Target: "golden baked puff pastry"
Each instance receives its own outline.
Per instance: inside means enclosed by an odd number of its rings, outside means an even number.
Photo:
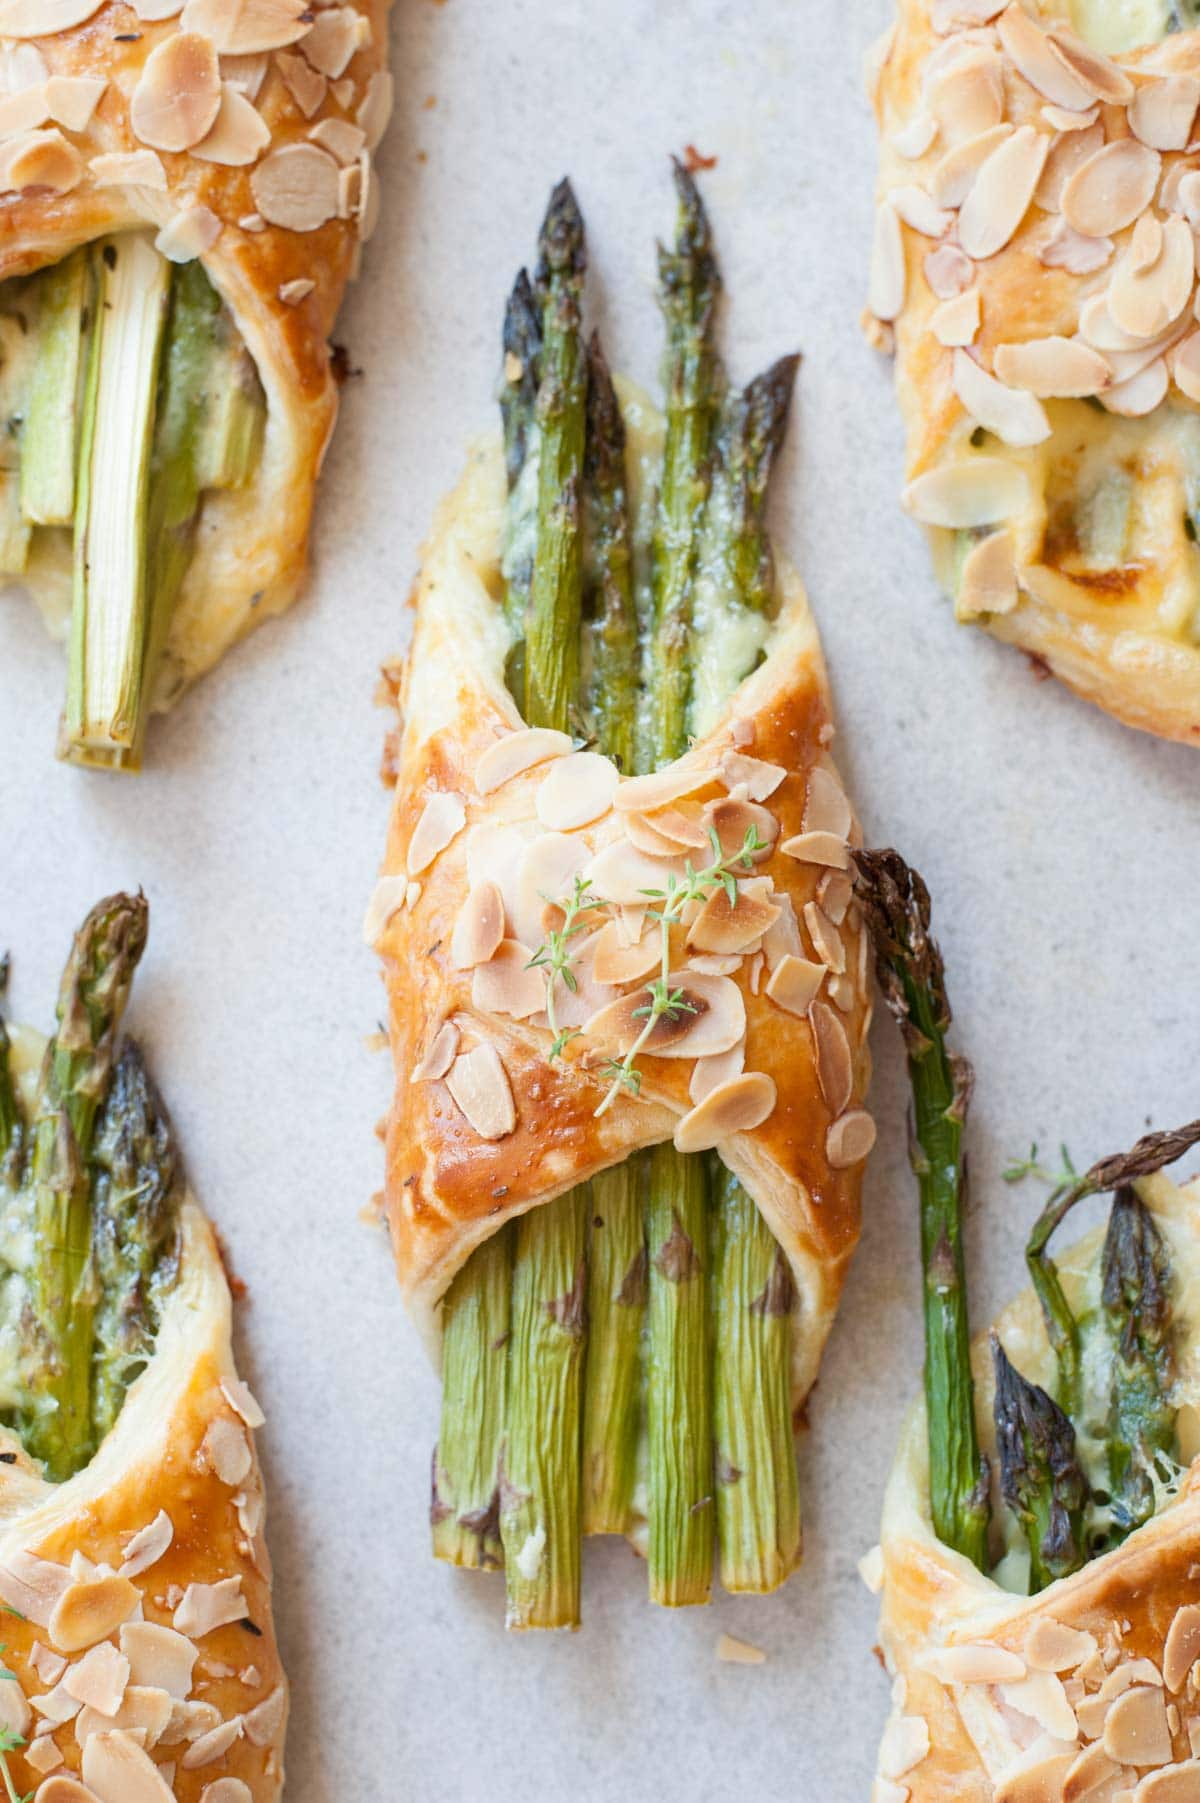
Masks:
[[[962,1240],[962,1127],[972,1087],[969,1067],[944,1047],[950,1015],[924,887],[892,852],[861,857],[859,891],[879,952],[884,996],[903,1028],[913,1092],[926,1348],[924,1398],[908,1415],[884,1498],[881,1541],[860,1567],[881,1600],[880,1649],[894,1688],[871,1803],[1189,1803],[1200,1791],[1200,1179],[1178,1187],[1163,1171],[1200,1144],[1200,1122],[1143,1137],[1131,1150],[1052,1177],[1031,1161],[1006,1175],[1040,1177],[1053,1187],[1026,1245],[1032,1285],[971,1344]],[[1060,1256],[1053,1242],[1067,1214],[1088,1197],[1111,1196],[1108,1220]]]
[[[386,66],[387,0],[307,6],[304,0],[4,0],[0,7],[0,400],[6,425],[0,455],[0,572],[30,588],[54,633],[68,639],[70,670],[60,752],[78,762],[136,768],[149,711],[166,707],[256,622],[289,606],[303,577],[315,486],[337,407],[328,335],[379,208],[374,155],[390,113],[392,85]]]
[[[597,337],[584,336],[585,227],[568,181],[552,192],[533,278],[520,272],[505,315],[501,445],[482,443],[437,519],[416,584],[413,643],[397,685],[401,720],[391,751],[395,790],[386,857],[366,928],[384,958],[397,1089],[387,1128],[386,1207],[402,1289],[445,1379],[431,1506],[434,1555],[456,1565],[504,1569],[510,1627],[568,1627],[580,1623],[580,1542],[588,1533],[623,1533],[647,1556],[650,1599],[671,1608],[708,1602],[716,1563],[727,1590],[771,1591],[796,1568],[802,1544],[793,1418],[811,1387],[858,1232],[861,1169],[875,1134],[865,1109],[869,972],[847,868],[857,826],[831,755],[831,704],[815,625],[794,570],[772,556],[764,519],[771,467],[784,435],[798,358],[785,356],[741,391],[727,384],[713,342],[718,272],[707,217],[692,176],[678,167],[675,245],[659,251],[660,297],[668,327],[666,414],[610,375]]]
[[[120,1017],[147,928],[144,899],[116,895],[97,905],[81,928],[63,979],[56,1038],[0,1027],[0,1189],[4,1202],[0,1411],[0,1601],[5,1619],[0,1715],[0,1779],[9,1794],[54,1803],[258,1803],[281,1795],[287,1698],[272,1622],[262,1480],[253,1439],[263,1415],[236,1371],[231,1344],[230,1293],[212,1228],[183,1182],[170,1124],[134,1042],[118,1043]]]
[[[1188,9],[1150,0],[1127,6],[1096,0],[899,0],[896,24],[882,44],[871,75],[881,138],[881,171],[867,321],[872,341],[895,350],[897,389],[908,432],[906,510],[929,530],[939,578],[955,599],[956,614],[1019,646],[1083,696],[1138,728],[1193,744],[1200,738],[1200,334],[1195,326],[1196,225],[1200,217],[1200,38]]]

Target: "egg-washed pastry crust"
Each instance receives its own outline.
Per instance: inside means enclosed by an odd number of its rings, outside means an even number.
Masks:
[[[13,1435],[0,1433],[0,1601],[3,1605],[3,1663],[13,1675],[0,1693],[0,1720],[26,1740],[7,1760],[19,1793],[56,1794],[49,1777],[82,1774],[87,1791],[62,1790],[61,1803],[94,1796],[107,1803],[267,1803],[281,1794],[287,1697],[271,1616],[271,1570],[264,1537],[264,1500],[253,1430],[263,1418],[233,1365],[229,1290],[212,1230],[190,1197],[181,1213],[182,1249],[178,1281],[167,1295],[151,1360],[129,1391],[118,1420],[87,1467],[62,1485],[47,1484]]]
[[[1124,1793],[1140,1803],[1182,1803],[1200,1793],[1200,1467],[1196,1429],[1200,1384],[1200,1180],[1180,1188],[1160,1174],[1136,1184],[1170,1249],[1181,1338],[1177,1354],[1180,1446],[1193,1463],[1182,1473],[1177,1494],[1120,1545],[1032,1597],[1013,1595],[936,1539],[930,1521],[924,1404],[915,1407],[907,1420],[885,1497],[880,1548],[865,1563],[868,1580],[881,1591],[880,1645],[893,1683],[893,1708],[881,1748],[873,1803],[1093,1803]],[[1035,1383],[1052,1384],[1054,1367],[1035,1294],[1028,1289],[995,1322],[1012,1358]],[[991,1362],[985,1335],[972,1351],[981,1442],[993,1453]],[[1096,1271],[1103,1229],[1089,1235],[1057,1263],[1069,1296]]]
[[[374,154],[391,108],[391,78],[386,69],[388,0],[356,0],[309,8],[301,0],[136,0],[0,0],[0,164],[0,278],[29,273],[99,235],[148,225],[174,261],[199,254],[257,366],[267,399],[266,433],[258,469],[246,488],[206,494],[195,548],[171,625],[161,703],[212,665],[252,624],[289,606],[303,578],[315,485],[337,411],[328,335],[379,206]]]
[[[508,1220],[673,1133],[692,1110],[699,1058],[639,1056],[639,1093],[618,1088],[608,1111],[596,1114],[612,1082],[597,1033],[580,1033],[550,1062],[551,1034],[541,1010],[517,1019],[480,999],[491,967],[456,968],[453,941],[470,889],[491,877],[503,893],[506,933],[538,931],[541,859],[566,840],[566,864],[628,843],[622,813],[603,800],[585,825],[556,836],[545,827],[550,798],[575,788],[562,756],[538,762],[492,788],[487,756],[526,730],[503,679],[508,633],[498,601],[505,471],[496,445],[477,450],[457,490],[442,504],[415,588],[415,637],[401,676],[395,795],[383,875],[372,902],[367,931],[384,959],[397,1087],[387,1126],[385,1203],[402,1290],[436,1357],[440,1298],[473,1249]],[[800,1290],[793,1368],[797,1405],[810,1388],[858,1233],[861,1167],[875,1132],[862,1104],[869,1073],[866,1035],[870,1012],[866,945],[844,872],[853,820],[828,752],[833,735],[827,682],[814,624],[795,572],[779,564],[781,606],[762,663],[673,770],[711,772],[670,807],[695,813],[730,796],[735,772],[771,789],[756,817],[773,850],[751,873],[789,903],[795,919],[782,938],[728,959],[728,974],[709,975],[719,1007],[746,1011],[744,1070],[775,1083],[769,1113],[719,1140],[720,1155],[748,1189],[790,1261]],[[559,1025],[572,1024],[645,982],[611,986],[580,977],[576,1016],[560,996]],[[788,1012],[766,994],[787,956],[784,974],[819,986],[808,1014]],[[485,1046],[486,1084],[467,1115],[453,1097],[464,1059]],[[824,822],[834,825],[815,845],[838,869],[779,849]],[[534,947],[503,954],[519,977]],[[723,777],[717,771],[728,754],[750,759]],[[822,1036],[824,1064],[818,1076],[814,1029]]]
[[[994,0],[898,0],[896,25],[879,48],[871,80],[881,137],[881,175],[867,324],[872,341],[895,350],[897,389],[908,435],[906,508],[930,530],[940,579],[955,594],[957,613],[1027,651],[1071,687],[1127,723],[1179,741],[1200,743],[1200,550],[1195,542],[1200,476],[1200,338],[1195,319],[1195,224],[1200,218],[1200,31],[1179,31],[1148,47],[1106,58],[1071,34],[1053,0],[1022,6]]]

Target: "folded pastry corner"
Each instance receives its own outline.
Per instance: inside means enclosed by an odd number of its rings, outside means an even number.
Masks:
[[[614,387],[595,339],[585,352],[579,324],[583,226],[565,183],[551,201],[536,280],[518,279],[505,328],[505,444],[483,442],[439,516],[416,583],[414,639],[399,681],[400,724],[390,760],[396,783],[386,857],[365,929],[384,959],[397,1087],[387,1127],[386,1207],[402,1289],[435,1357],[444,1334],[445,1401],[432,1504],[435,1552],[454,1563],[506,1567],[511,1626],[577,1624],[579,1534],[625,1532],[648,1554],[655,1601],[705,1602],[715,1542],[727,1588],[773,1589],[800,1556],[792,1418],[811,1386],[859,1229],[860,1172],[875,1133],[867,1111],[868,952],[846,874],[857,827],[834,763],[829,691],[814,622],[795,571],[771,558],[762,518],[770,463],[783,436],[795,359],[787,359],[742,393],[728,389],[710,346],[715,269],[699,194],[680,170],[680,237],[662,256],[671,363],[666,421],[628,385]]]
[[[263,1414],[237,1373],[232,1350],[230,1293],[213,1231],[182,1180],[169,1122],[134,1042],[116,1043],[122,1008],[146,931],[142,898],[117,895],[98,905],[81,928],[63,983],[57,1035],[48,1044],[29,1029],[0,1030],[0,1187],[5,1205],[0,1480],[0,1607],[5,1617],[0,1714],[0,1778],[9,1793],[59,1803],[261,1803],[281,1795],[287,1693],[273,1628],[262,1480],[254,1442]]]
[[[1196,112],[1200,97],[1200,36],[1188,7],[1019,0],[898,0],[896,20],[870,67],[881,142],[879,191],[866,323],[871,340],[896,352],[896,387],[908,434],[906,510],[928,530],[941,583],[954,597],[956,615],[1020,647],[1081,695],[1133,726],[1192,744],[1200,741],[1200,566],[1197,465],[1200,335],[1195,326]]]
[[[386,69],[388,0],[356,0],[308,11],[301,0],[203,0],[129,7],[112,0],[2,0],[0,19],[0,395],[7,424],[0,459],[0,573],[26,584],[71,652],[62,751],[77,761],[136,767],[149,709],[165,707],[255,623],[290,604],[303,577],[315,486],[337,407],[329,332],[379,208],[374,156],[391,108],[391,78]]]

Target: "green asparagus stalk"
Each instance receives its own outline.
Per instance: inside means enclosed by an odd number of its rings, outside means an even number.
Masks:
[[[265,399],[256,366],[198,260],[178,267],[173,274],[176,294],[184,287],[197,322],[208,314],[205,349],[207,401],[205,425],[195,454],[199,489],[241,489],[250,481],[260,457],[266,420]],[[208,292],[201,306],[200,284]]]
[[[588,346],[588,385],[585,487],[587,538],[592,594],[591,620],[590,721],[599,747],[627,774],[635,770],[639,649],[639,625],[633,589],[632,551],[625,472],[625,429],[613,381],[597,333]]]
[[[506,308],[503,336],[504,370],[500,399],[508,490],[501,569],[505,584],[505,612],[513,638],[506,662],[506,678],[510,691],[523,708],[526,700],[526,616],[529,603],[538,526],[539,459],[536,406],[539,383],[542,331],[540,309],[526,270],[520,270]]]
[[[947,1050],[946,1036],[951,1020],[940,951],[930,936],[930,900],[922,878],[893,850],[856,852],[856,893],[873,940],[880,989],[905,1041],[913,1100],[912,1159],[920,1194],[925,1340],[925,1385],[932,1519],[937,1536],[985,1570],[989,1510],[987,1462],[980,1455],[976,1426],[962,1232],[965,1180],[962,1134],[973,1081],[969,1064]]]
[[[796,1293],[788,1262],[752,1200],[731,1172],[714,1160],[716,1205],[713,1241],[714,1424],[718,1545],[721,1582],[728,1592],[767,1593],[782,1584],[800,1561],[801,1521],[791,1410],[791,1342]]]
[[[33,1127],[30,1179],[33,1193],[34,1259],[30,1280],[42,1354],[27,1439],[30,1452],[44,1461],[51,1478],[62,1479],[85,1463],[92,1449],[92,1358],[95,1282],[91,1256],[92,1232],[91,1184],[86,1162],[91,1152],[97,1115],[107,1091],[113,1067],[116,1035],[134,973],[146,942],[148,908],[144,896],[116,895],[96,905],[77,934],[60,989],[57,1032],[46,1053]]]
[[[508,1627],[515,1629],[576,1627],[580,1619],[580,1428],[586,1322],[586,1253],[588,1200],[586,1190],[579,1189],[521,1217],[517,1225],[513,1278],[507,1426],[501,1493],[500,1525],[505,1559]]]
[[[35,278],[38,301],[35,327],[37,342],[21,449],[20,502],[25,519],[33,524],[70,526],[75,513],[76,457],[82,377],[94,308],[92,264],[88,250],[82,247]]]
[[[5,1019],[0,1014],[0,1186],[14,1190],[19,1184],[23,1161],[26,1124],[11,1061],[11,1049]],[[8,976],[8,958],[5,954],[0,960],[0,1001],[6,992]]]
[[[647,1231],[650,1273],[647,1362],[648,1494],[648,1555],[650,1600],[670,1607],[707,1603],[711,1593],[714,1535],[711,1387],[706,1292],[708,1241],[706,1166],[702,1158],[681,1158],[668,1141],[649,1152]]]
[[[597,1175],[592,1182],[591,1226],[588,1247],[588,1352],[585,1375],[582,1472],[582,1527],[585,1534],[626,1534],[631,1524],[636,1469],[641,1387],[640,1346],[647,1294],[647,1260],[643,1216],[637,1191],[637,1160],[630,1160]]]
[[[96,1129],[93,1151],[93,1257],[99,1295],[94,1328],[92,1417],[95,1443],[99,1444],[114,1424],[129,1387],[150,1355],[158,1323],[158,1300],[163,1274],[175,1268],[171,1253],[177,1239],[180,1166],[170,1121],[135,1041],[125,1039]]]
[[[146,652],[149,627],[146,514],[161,346],[169,296],[170,266],[144,237],[130,234],[103,242],[97,256],[98,313],[85,382],[75,514],[75,581],[63,754],[72,761],[104,765],[116,764],[135,744],[143,708],[147,705]]]
[[[1002,1497],[1021,1523],[1031,1553],[1030,1594],[1036,1594],[1052,1582],[1077,1570],[1087,1561],[1083,1518],[1090,1492],[1075,1451],[1075,1431],[1069,1418],[1045,1390],[1025,1379],[1010,1363],[994,1330],[990,1336],[995,1376],[994,1412]]]
[[[586,424],[586,357],[580,329],[581,298],[586,259],[583,224],[571,186],[565,179],[553,191],[541,234],[536,288],[542,300],[542,342],[539,385],[535,412],[538,435],[537,519],[526,626],[526,719],[530,725],[568,730],[579,707],[582,592],[581,488]]]
[[[504,1563],[500,1535],[499,1505],[510,1331],[510,1295],[514,1230],[506,1226],[477,1249],[451,1286],[443,1306],[443,1404],[440,1435],[434,1458],[431,1517],[434,1556],[456,1566],[496,1570]]]
[[[774,563],[765,519],[771,472],[783,444],[800,357],[794,353],[781,358],[743,390],[729,397],[720,416],[716,444],[723,499],[730,513],[726,530],[732,588],[742,606],[761,613],[769,609],[774,591]]]
[[[1170,1258],[1152,1216],[1131,1187],[1121,1187],[1114,1196],[1102,1259],[1102,1295],[1104,1314],[1114,1353],[1108,1425],[1109,1485],[1115,1534],[1120,1539],[1151,1517],[1157,1505],[1153,1475],[1161,1457],[1170,1464],[1176,1453],[1176,1410],[1170,1399],[1174,1375]]]
[[[720,285],[707,216],[692,176],[676,161],[675,176],[679,207],[675,246],[659,249],[660,302],[667,322],[666,391],[666,433],[660,502],[653,543],[653,583],[651,733],[655,762],[673,760],[685,748],[691,683],[689,649],[693,581],[705,502],[708,496],[711,437],[722,375],[712,341],[715,307]]]

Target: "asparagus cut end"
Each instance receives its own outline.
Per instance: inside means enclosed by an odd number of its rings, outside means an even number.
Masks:
[[[443,1407],[439,1442],[434,1454],[430,1517],[434,1557],[449,1564],[477,1569],[499,1569],[504,1562],[499,1519],[499,1494],[506,1397],[513,1239],[513,1229],[505,1227],[479,1247],[456,1277],[443,1304]]]

